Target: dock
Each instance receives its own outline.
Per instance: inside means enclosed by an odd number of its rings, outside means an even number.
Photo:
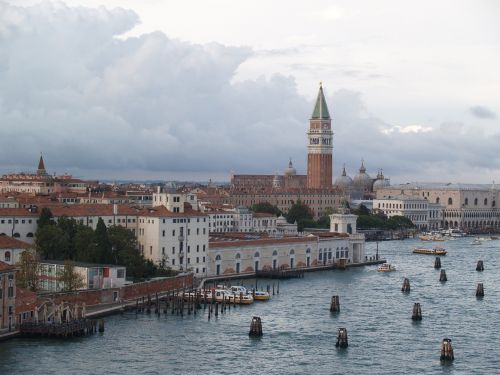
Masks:
[[[97,321],[88,319],[80,319],[64,323],[25,322],[20,325],[20,334],[24,336],[37,337],[49,337],[64,338],[89,335],[95,333],[97,330]]]

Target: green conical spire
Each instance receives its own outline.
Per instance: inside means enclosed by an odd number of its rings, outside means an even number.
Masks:
[[[324,95],[322,87],[322,85],[320,82],[320,86],[317,98],[314,109],[312,114],[311,119],[330,119],[330,117],[328,109]]]

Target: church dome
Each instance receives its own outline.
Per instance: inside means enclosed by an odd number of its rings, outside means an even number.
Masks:
[[[390,186],[389,180],[385,178],[382,172],[382,170],[381,169],[377,176],[377,180],[374,182],[373,187],[374,190],[385,187]]]
[[[353,180],[346,174],[345,166],[344,165],[342,175],[336,179],[334,184],[335,186],[343,189],[347,189],[351,188],[353,184]]]
[[[290,159],[288,167],[284,171],[284,175],[287,176],[295,176],[296,174],[296,170],[293,166],[292,160]]]
[[[276,224],[279,225],[285,225],[287,222],[286,218],[282,215],[280,215],[276,220]]]
[[[360,168],[359,172],[360,173],[356,175],[353,180],[353,184],[359,189],[366,190],[371,190],[372,184],[372,180],[370,176],[366,173],[366,169],[364,166],[364,162],[363,160]]]

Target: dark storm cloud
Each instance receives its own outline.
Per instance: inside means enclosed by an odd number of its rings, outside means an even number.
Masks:
[[[300,174],[306,170],[306,131],[315,98],[304,98],[298,94],[293,78],[280,75],[234,83],[233,79],[239,66],[254,55],[252,50],[215,44],[197,45],[171,39],[159,32],[126,39],[116,37],[134,27],[139,20],[135,13],[121,9],[110,10],[67,7],[60,3],[44,3],[27,9],[0,4],[0,164],[3,171],[34,168],[40,151],[44,152],[50,171],[78,170],[83,177],[91,177],[85,171],[98,170],[131,178],[129,171],[142,171],[168,178],[167,172],[209,172],[270,173],[285,168],[290,156]],[[346,162],[351,176],[364,157],[370,173],[380,167],[393,178],[409,171],[434,173],[439,178],[439,167],[451,172],[477,165],[494,169],[499,162],[497,154],[498,135],[490,136],[468,131],[464,124],[451,122],[429,132],[425,126],[395,126],[373,116],[366,109],[360,93],[344,90],[329,92],[329,82],[324,85],[333,120],[335,176],[339,174],[340,165]]]
[[[479,106],[474,106],[470,108],[470,112],[476,117],[483,119],[494,119],[496,118],[496,114],[492,111],[484,106],[481,106],[477,105]]]

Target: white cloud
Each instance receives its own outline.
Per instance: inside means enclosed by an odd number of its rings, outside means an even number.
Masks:
[[[427,127],[419,125],[409,125],[404,127],[400,126],[393,126],[389,128],[385,128],[380,131],[384,134],[389,135],[396,132],[397,133],[405,134],[406,133],[415,133],[413,134],[432,132],[434,128],[430,127]]]

